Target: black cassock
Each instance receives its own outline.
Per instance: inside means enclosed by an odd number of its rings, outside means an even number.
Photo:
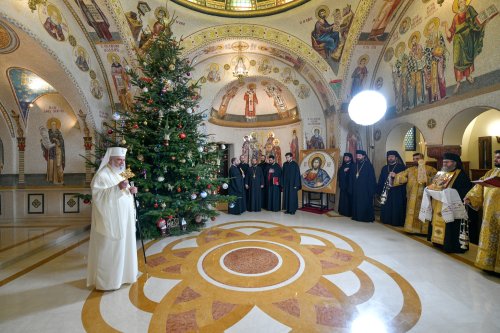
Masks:
[[[265,175],[267,187],[267,210],[276,212],[281,210],[281,194],[282,174],[282,170],[280,166],[276,163],[267,166]]]
[[[352,195],[352,220],[364,222],[373,222],[375,219],[374,213],[373,200],[376,188],[376,181],[374,169],[370,161],[368,160],[361,163],[352,164],[353,169],[351,173],[349,188]]]
[[[266,174],[268,163],[264,162],[262,162],[258,164],[258,167],[261,168],[262,173],[264,177],[264,188],[262,188],[262,197],[261,195],[262,203],[262,208],[267,209],[267,196],[268,188]]]
[[[229,175],[230,181],[228,194],[237,197],[234,203],[234,208],[228,208],[228,213],[238,215],[246,211],[246,202],[244,182],[245,182],[242,171],[239,167],[232,165],[229,170]]]
[[[298,192],[301,188],[301,181],[300,170],[298,164],[294,161],[289,162],[285,162],[283,165],[283,180],[282,184],[283,188],[283,208],[289,213],[294,214],[298,208]]]
[[[246,183],[247,173],[250,166],[248,163],[240,163],[239,166],[240,169],[242,170],[245,177],[245,185]],[[247,208],[248,206],[249,192],[245,187],[245,193]]]
[[[461,220],[454,220],[454,222],[450,222],[446,223],[445,228],[445,235],[443,245],[443,250],[447,252],[456,253],[462,253],[466,251],[466,250],[460,248],[460,244],[459,240]],[[451,187],[457,190],[462,201],[465,196],[473,186],[467,174],[462,170],[457,176]],[[469,225],[477,225],[477,212],[473,211],[472,209],[468,209],[467,211],[469,218]],[[431,240],[432,232],[432,220],[429,225],[428,238],[429,242]],[[470,236],[474,237],[473,235]]]
[[[255,212],[261,211],[262,205],[262,188],[260,187],[264,185],[264,178],[262,170],[259,166],[251,166],[248,170],[246,177],[246,183],[249,187],[247,191],[248,195],[248,203],[247,207],[248,211],[257,211]]]
[[[352,195],[349,191],[349,185],[351,181],[350,177],[352,172],[355,165],[352,161],[349,163],[343,163],[339,169],[338,176],[340,193],[339,194],[339,206],[338,210],[339,214],[344,216],[351,217],[352,215]],[[346,172],[345,169],[349,169]]]
[[[380,217],[382,223],[397,226],[404,226],[406,215],[406,184],[405,184],[389,188],[385,204],[381,205],[381,213]],[[381,195],[389,174],[393,170],[396,174],[405,170],[406,168],[404,165],[397,163],[394,165],[386,165],[382,168],[379,179],[377,189],[377,194]]]

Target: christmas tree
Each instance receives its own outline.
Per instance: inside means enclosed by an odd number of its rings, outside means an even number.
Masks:
[[[208,219],[214,219],[218,214],[214,207],[220,202],[229,202],[235,198],[220,193],[222,189],[227,189],[227,179],[219,178],[221,162],[221,149],[225,146],[211,142],[205,131],[201,113],[198,109],[199,91],[199,83],[191,78],[192,68],[188,59],[182,59],[180,43],[172,37],[169,28],[150,39],[148,48],[138,53],[138,67],[134,69],[127,68],[132,84],[140,89],[130,111],[113,114],[114,124],[107,125],[105,141],[128,148],[126,164],[136,176],[130,179],[139,189],[138,197],[139,205],[139,218],[145,238],[154,238],[159,236],[161,231],[166,232],[165,225],[179,224],[180,229],[192,230]]]

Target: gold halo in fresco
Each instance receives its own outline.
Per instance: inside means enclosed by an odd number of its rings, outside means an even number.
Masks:
[[[277,223],[251,220],[225,223],[204,230],[198,235],[188,235],[173,241],[160,240],[149,243],[146,247],[154,254],[148,255],[146,266],[142,259],[142,252],[138,253],[139,270],[143,273],[129,291],[130,312],[140,310],[150,315],[147,331],[172,333],[192,331],[209,332],[223,332],[244,319],[256,306],[268,316],[295,332],[348,332],[352,322],[362,311],[359,306],[371,301],[384,313],[393,313],[383,318],[388,331],[406,332],[415,326],[421,315],[421,303],[416,291],[405,279],[392,269],[365,255],[361,247],[349,238],[336,233],[318,228],[285,226]],[[105,321],[102,314],[106,309],[106,302],[102,302],[103,293],[93,290],[84,304],[81,317],[86,331],[119,330]],[[374,289],[381,278],[395,289],[391,291],[403,300],[389,309],[385,302],[377,302]],[[340,284],[335,283],[337,276],[355,280],[356,289],[348,291]],[[161,283],[172,287],[156,289]],[[106,293],[107,297],[113,297],[114,293]],[[116,295],[124,295],[120,290]],[[128,315],[120,312],[120,316]]]
[[[0,21],[0,54],[5,54],[13,52],[19,47],[19,38],[12,28],[5,23]]]
[[[298,0],[276,1],[266,1],[234,0],[202,1],[196,0],[173,0],[173,2],[188,8],[204,13],[212,15],[230,17],[255,17],[271,15],[286,11],[309,1],[310,0]]]

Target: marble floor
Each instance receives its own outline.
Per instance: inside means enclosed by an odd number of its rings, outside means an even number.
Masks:
[[[63,231],[62,226],[42,226],[36,234],[20,231],[0,242],[0,262],[10,272],[0,274],[0,332],[7,332],[307,332],[500,332],[500,278],[489,275],[460,260],[378,223],[358,223],[342,217],[312,214],[298,211],[294,216],[277,213],[246,213],[240,216],[222,214],[201,232],[149,242],[145,245],[149,263],[145,264],[139,251],[141,276],[136,284],[124,286],[115,292],[98,292],[87,289],[85,283],[88,242],[88,230],[76,232],[70,240],[54,244],[51,238]],[[52,252],[43,257],[25,254],[30,245],[34,249],[46,246],[40,243],[45,237]],[[12,267],[22,263],[27,267],[14,271]],[[10,263],[12,256],[20,257],[19,262]]]

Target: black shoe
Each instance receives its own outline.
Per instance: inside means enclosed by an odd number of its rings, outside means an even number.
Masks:
[[[287,211],[283,212],[286,214],[291,214]]]
[[[289,212],[290,215],[295,215],[295,212]]]

